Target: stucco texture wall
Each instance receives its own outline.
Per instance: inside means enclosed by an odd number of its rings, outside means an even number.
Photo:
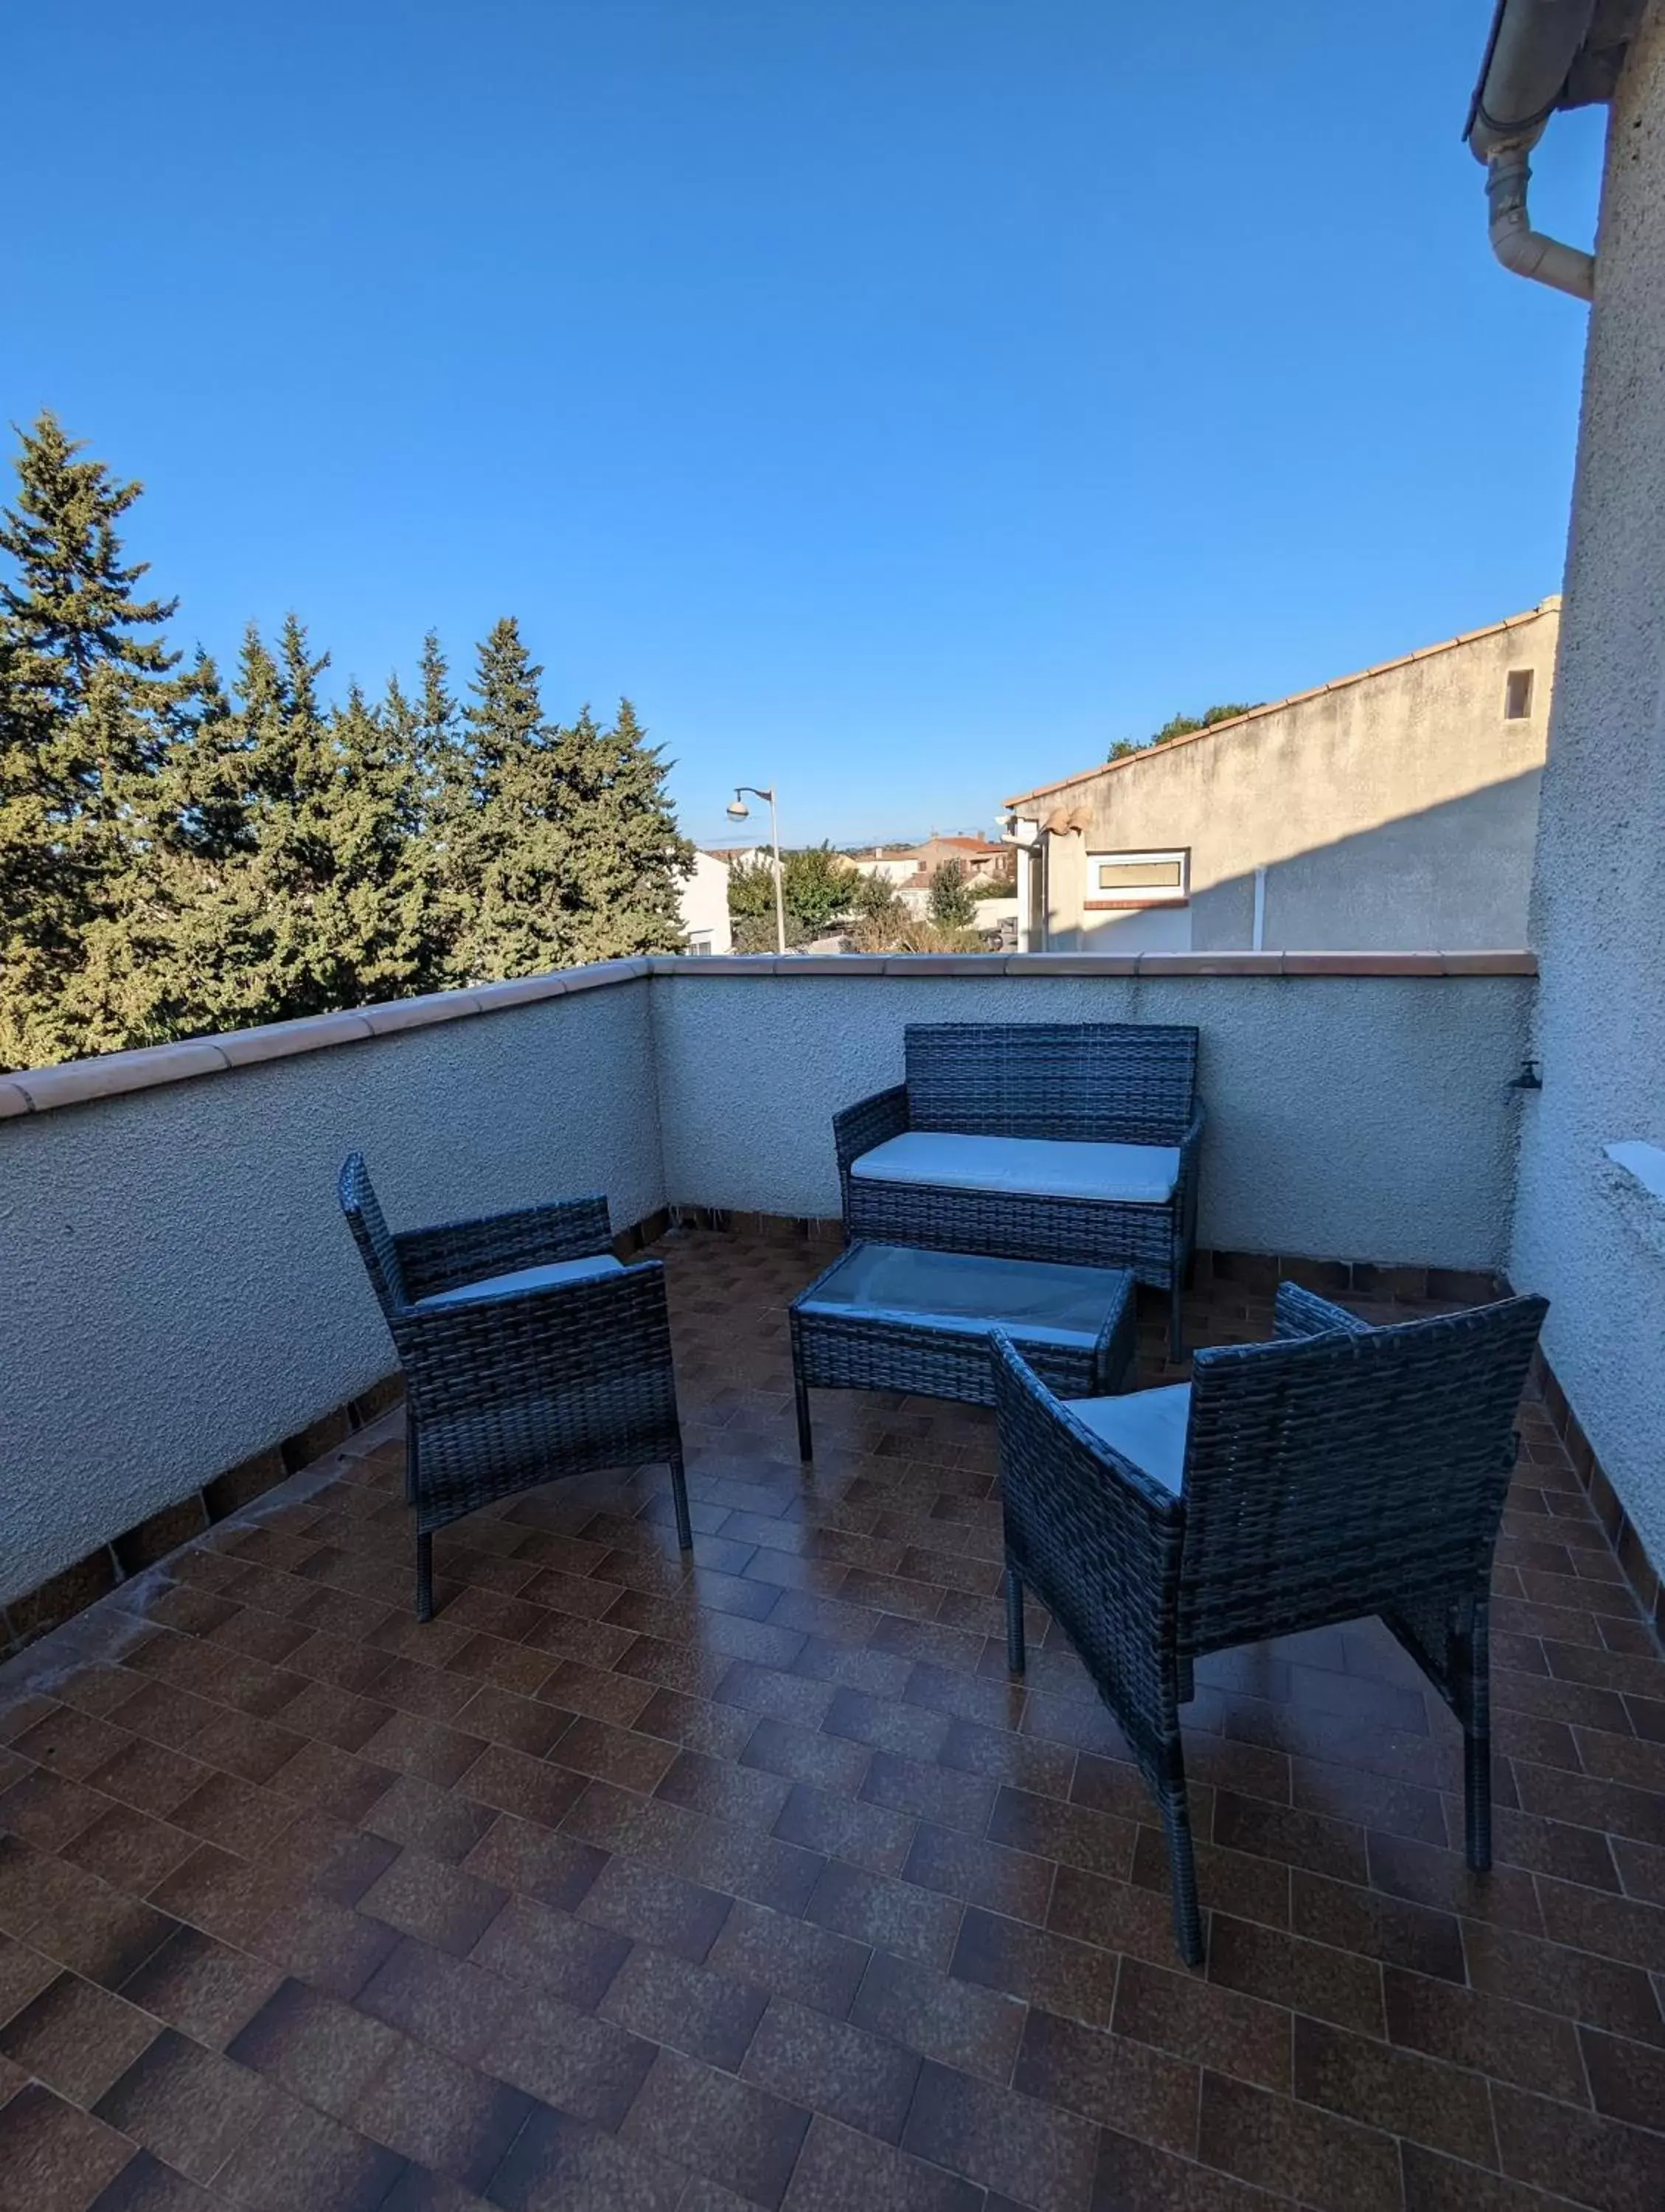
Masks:
[[[1536,1030],[1545,1089],[1530,1104],[1522,1140],[1512,1267],[1514,1280],[1551,1297],[1545,1352],[1656,1566],[1665,1568],[1665,1268],[1657,1237],[1662,1209],[1607,1166],[1601,1146],[1614,1139],[1665,1142],[1665,5],[1653,0],[1626,66],[1611,116],[1567,572],[1559,671],[1540,812],[1532,928],[1542,965]]]
[[[1050,838],[1050,949],[1104,951],[1173,946],[1183,920],[1186,950],[1244,949],[1252,945],[1254,872],[1267,869],[1263,944],[1270,949],[1331,950],[1510,947],[1525,944],[1539,773],[1545,750],[1559,617],[1553,605],[1522,619],[1322,690],[1194,741],[1169,745],[1021,809],[1042,819],[1058,805],[1088,811],[1091,827]],[[1091,852],[1190,848],[1190,908],[1128,913],[1089,911],[1085,857]],[[1517,720],[1504,718],[1505,678],[1521,668],[1533,671],[1532,713]]]
[[[828,1218],[840,1210],[829,1119],[836,1109],[902,1079],[903,1027],[911,1020],[1194,1022],[1201,1030],[1201,1084],[1208,1107],[1199,1239],[1208,1247],[1474,1269],[1501,1265],[1505,1254],[1516,1095],[1507,1088],[1524,1051],[1532,982],[1523,978],[1076,978],[656,977],[654,1017],[666,1186],[675,1202]]]
[[[348,1151],[363,1151],[393,1226],[469,1216],[561,1195],[605,1192],[617,1227],[631,1224],[664,1203],[646,980],[0,1122],[0,1437],[4,1440],[0,1602],[362,1390],[396,1365],[393,1349],[335,1197],[336,1173]]]

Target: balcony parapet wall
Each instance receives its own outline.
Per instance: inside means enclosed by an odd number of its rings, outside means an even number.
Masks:
[[[660,957],[612,961],[482,987],[404,1000],[134,1051],[108,1054],[0,1076],[0,1119],[48,1111],[206,1076],[652,977],[668,976],[696,981],[720,976],[764,980],[878,975],[925,981],[951,977],[984,980],[993,976],[1145,978],[1182,977],[1537,976],[1537,956],[1528,951],[1403,951],[1400,952],[1238,952],[1118,957],[1074,954]]]
[[[840,1203],[829,1123],[836,1109],[897,1079],[909,1020],[1182,1021],[1198,1024],[1208,1111],[1199,1241],[1217,1251],[1484,1276],[1504,1261],[1518,1092],[1535,987],[1529,953],[1358,955],[674,958],[621,962],[0,1078],[0,1420],[7,1474],[0,1504],[0,1607],[100,1554],[139,1559],[193,1499],[239,1495],[248,1470],[295,1456],[380,1391],[394,1364],[392,1343],[334,1199],[341,1158],[362,1149],[397,1225],[489,1213],[542,1197],[604,1191],[620,1231],[689,1207],[708,1218],[836,1220]]]

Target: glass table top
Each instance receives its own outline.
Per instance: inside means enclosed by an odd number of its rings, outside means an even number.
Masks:
[[[793,1302],[798,1311],[878,1316],[890,1312],[911,1323],[936,1323],[963,1332],[1003,1327],[1019,1338],[1072,1346],[1091,1346],[1121,1296],[1124,1277],[1120,1270],[930,1251],[864,1243],[847,1252],[823,1279]]]

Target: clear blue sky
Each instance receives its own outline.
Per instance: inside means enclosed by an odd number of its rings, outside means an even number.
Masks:
[[[778,780],[790,840],[992,823],[1003,794],[1092,763],[1110,743],[1218,698],[1271,697],[1516,611],[1560,586],[1585,309],[1498,270],[1486,247],[1481,173],[1458,139],[1491,0],[1413,0],[1370,10],[1321,0],[1196,0],[1182,11],[1062,0],[293,0],[283,7],[37,0],[10,10],[0,182],[9,214],[0,402],[14,421],[47,404],[147,491],[132,541],[182,603],[178,634],[229,659],[244,623],[298,609],[345,679],[408,668],[429,624],[460,664],[500,612],[520,616],[558,714],[627,691],[672,756],[684,826],[714,841],[731,784]],[[1595,217],[1603,111],[1559,118],[1537,158],[1536,218],[1588,243]]]

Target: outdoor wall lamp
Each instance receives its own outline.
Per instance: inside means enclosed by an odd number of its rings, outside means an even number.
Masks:
[[[787,947],[784,914],[782,868],[775,787],[736,787],[734,799],[725,810],[731,819],[743,821],[748,818],[750,811],[744,801],[745,792],[768,801],[770,811],[778,953],[784,956]]]

